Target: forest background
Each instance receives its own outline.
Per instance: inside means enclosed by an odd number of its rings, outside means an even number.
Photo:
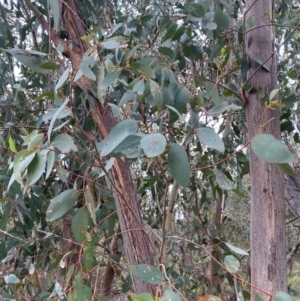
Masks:
[[[0,151],[0,257],[1,261],[0,298],[4,300],[117,300],[129,297],[137,301],[159,300],[264,300],[287,301],[300,298],[299,257],[299,219],[300,213],[298,168],[299,118],[299,24],[300,11],[298,1],[287,0],[269,1],[254,0],[238,1],[228,0],[170,1],[148,0],[67,0],[1,0],[0,5]]]

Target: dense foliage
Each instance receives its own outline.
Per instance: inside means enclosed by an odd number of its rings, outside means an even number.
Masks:
[[[1,217],[0,222],[1,296],[3,300],[104,300],[104,295],[114,298],[122,293],[133,294],[131,276],[135,275],[154,285],[158,298],[175,300],[195,299],[201,295],[215,294],[226,301],[236,294],[237,300],[250,299],[250,285],[248,263],[248,235],[249,161],[247,147],[251,147],[255,154],[266,161],[279,164],[286,173],[294,174],[288,163],[295,161],[299,132],[298,83],[299,77],[299,5],[290,0],[276,1],[274,21],[280,89],[271,91],[265,108],[281,107],[281,134],[291,151],[271,135],[259,134],[248,142],[244,92],[252,88],[246,78],[250,60],[267,69],[259,59],[246,57],[244,35],[256,25],[251,19],[245,20],[245,2],[229,0],[177,1],[105,1],[91,0],[77,1],[79,18],[71,27],[85,29],[85,33],[71,39],[69,26],[63,16],[65,10],[73,10],[75,1],[65,2],[61,13],[61,1],[29,1],[5,0],[0,5],[0,72],[0,143]],[[118,158],[129,165],[143,222],[142,227],[147,235],[152,265],[131,265],[125,253],[126,242],[122,237],[116,195],[122,195],[114,168]],[[117,122],[105,137],[96,119],[110,111]],[[135,300],[151,300],[149,295],[131,296]],[[81,55],[77,69],[72,52]],[[273,298],[290,299],[282,291]],[[56,38],[51,35],[42,20],[49,24]],[[97,111],[96,98],[102,109]],[[266,97],[262,87],[261,98]]]

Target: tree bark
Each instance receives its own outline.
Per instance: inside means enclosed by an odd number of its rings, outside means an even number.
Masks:
[[[116,158],[110,177],[113,188],[113,194],[115,199],[126,255],[130,265],[143,264],[152,264],[153,262],[150,250],[150,242],[144,229],[138,205],[137,195],[135,189],[128,162],[126,159]],[[64,49],[63,51],[70,59],[72,63],[73,75],[79,70],[81,61],[84,53],[90,46],[80,38],[87,34],[87,29],[76,0],[70,0],[63,2],[63,7],[62,20],[68,35],[68,42],[60,39],[58,33],[52,30],[46,20],[31,2],[30,0],[24,0],[28,8],[33,12],[48,34],[55,46],[61,45]],[[105,138],[116,124],[116,120],[113,116],[112,111],[108,108],[104,108],[96,98],[90,95],[92,100],[92,115],[101,136]],[[155,294],[155,287],[146,283],[136,276],[132,275],[133,285],[136,294],[145,293]],[[74,83],[81,88],[89,90],[92,84],[90,80],[83,76]]]
[[[251,228],[250,232],[251,258],[251,300],[255,300],[255,294],[259,293],[266,301],[274,291],[286,291],[287,287],[286,278],[286,253],[285,218],[284,175],[276,165],[268,163],[256,157],[250,148],[251,201]],[[276,54],[274,54],[274,29],[268,20],[273,20],[273,0],[247,0],[245,20],[252,18],[255,22],[254,27],[246,33],[246,52],[250,62],[248,78],[252,85],[252,89],[246,95],[246,115],[250,140],[259,133],[273,134],[275,138],[280,139],[280,109],[276,105],[271,108],[267,107],[270,92],[277,87],[277,75]],[[259,92],[263,88],[265,95],[265,99],[260,99]],[[260,66],[252,57],[264,62],[264,66]]]

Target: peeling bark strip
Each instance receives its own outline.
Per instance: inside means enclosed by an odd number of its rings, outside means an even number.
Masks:
[[[115,160],[113,170],[110,174],[110,179],[114,188],[114,195],[123,238],[126,255],[130,265],[143,264],[152,264],[152,257],[150,253],[150,249],[149,240],[144,230],[138,205],[137,196],[127,160],[123,160],[119,158]],[[64,1],[62,20],[68,35],[68,41],[61,40],[56,32],[53,31],[43,16],[31,2],[30,0],[24,0],[27,6],[35,15],[48,34],[55,46],[62,45],[66,54],[70,57],[72,64],[74,74],[79,70],[83,54],[89,49],[89,45],[79,38],[87,34],[85,23],[75,0]],[[91,99],[93,99],[92,110],[92,115],[102,137],[105,138],[116,123],[116,119],[114,118],[111,110],[103,107],[91,94]],[[133,285],[136,293],[138,294],[147,292],[151,294],[155,294],[155,287],[146,283],[132,274]],[[84,76],[74,83],[81,88],[89,89],[91,82]],[[72,50],[68,45],[72,46]]]
[[[251,232],[250,236],[251,252],[251,300],[255,300],[255,293],[259,293],[266,301],[274,291],[287,291],[286,276],[285,215],[284,176],[277,166],[261,160],[250,150],[251,199]],[[277,87],[277,72],[276,57],[274,53],[274,30],[269,21],[273,19],[273,0],[247,0],[245,17],[246,21],[251,18],[256,22],[253,28],[246,35],[246,53],[251,62],[248,77],[252,85],[252,90],[247,94],[248,104],[246,111],[249,134],[249,141],[258,133],[270,133],[280,140],[280,110],[277,106],[271,109],[267,107],[270,92]],[[260,99],[258,92],[261,88],[265,91],[265,99]],[[254,58],[266,63],[262,67],[250,58]]]

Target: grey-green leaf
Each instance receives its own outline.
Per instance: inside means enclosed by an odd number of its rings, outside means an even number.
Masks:
[[[232,255],[227,255],[229,256],[225,256],[224,263],[224,264],[229,271],[233,273],[236,273],[239,269],[240,265],[239,261],[236,257]]]
[[[279,291],[278,291],[274,293],[272,301],[292,301],[293,299],[290,295],[285,292]]]
[[[216,167],[215,172],[216,180],[220,188],[224,190],[231,190],[233,188],[232,185],[232,184],[228,179],[225,174],[218,169]]]
[[[55,160],[55,152],[51,150],[51,151],[48,152],[47,157],[47,169],[45,178],[46,180],[49,176],[52,170]]]
[[[225,243],[227,247],[233,251],[234,252],[240,255],[247,255],[245,256],[249,255],[247,252],[231,244],[227,243]]]
[[[115,70],[113,71],[104,78],[101,83],[99,88],[102,90],[106,89],[107,88],[115,82],[115,81],[119,76],[121,72],[121,70]]]
[[[135,265],[131,266],[131,269],[132,273],[146,282],[152,284],[157,285],[163,282],[164,280],[164,276],[160,270],[156,267],[151,265],[143,264],[138,264],[140,265]]]
[[[167,143],[166,139],[163,134],[157,133],[151,133],[153,134],[146,135],[141,139],[140,143],[141,147],[146,155],[149,158],[158,156],[164,152]]]
[[[190,177],[190,169],[189,162],[186,151],[181,145],[174,143],[170,146],[168,153],[168,164],[171,172],[175,180],[183,187],[187,187],[189,183]]]
[[[79,195],[80,194],[78,190],[73,189],[69,189],[64,191],[55,197],[51,202],[46,212],[46,216],[49,221],[53,221],[58,219],[64,215],[66,213],[74,206],[78,199]]]
[[[105,156],[107,155],[117,147],[125,138],[136,133],[138,129],[138,125],[136,121],[130,119],[119,122],[113,129],[112,129],[107,138],[106,138],[100,142],[97,146],[98,151],[100,151],[101,157]]]
[[[252,138],[251,143],[251,147],[256,156],[268,162],[273,163],[289,163],[294,162],[294,157],[293,155],[284,144],[284,143],[277,139],[273,136],[269,134],[259,134]]]
[[[29,165],[27,169],[27,177],[24,189],[26,190],[29,187],[36,183],[40,178],[44,172],[45,167],[46,163],[46,157],[42,157],[40,153],[41,152],[37,152],[34,158]]]
[[[72,230],[74,237],[78,243],[82,243],[86,238],[87,231],[89,226],[89,214],[85,207],[81,207],[77,212],[75,216],[72,220]]]
[[[19,280],[17,276],[13,274],[8,274],[10,275],[5,275],[4,277],[5,283],[9,284],[10,283],[16,284],[20,281]]]
[[[199,140],[210,148],[218,150],[220,152],[224,152],[225,148],[223,140],[220,137],[213,129],[204,127],[200,127],[195,130],[197,136]]]
[[[78,151],[78,149],[74,142],[73,138],[70,135],[66,134],[58,134],[54,139],[52,143],[52,146],[58,149],[62,152],[64,153],[68,153],[72,150],[74,151]]]
[[[61,0],[49,0],[49,2],[51,9],[53,17],[54,22],[54,26],[53,29],[57,32],[59,32],[60,28],[60,20],[62,11],[62,4]]]
[[[81,68],[83,74],[88,78],[92,80],[96,80],[96,76],[95,75],[91,69],[95,64],[95,61],[93,57],[89,56],[85,57],[84,56],[81,62],[80,68]]]

